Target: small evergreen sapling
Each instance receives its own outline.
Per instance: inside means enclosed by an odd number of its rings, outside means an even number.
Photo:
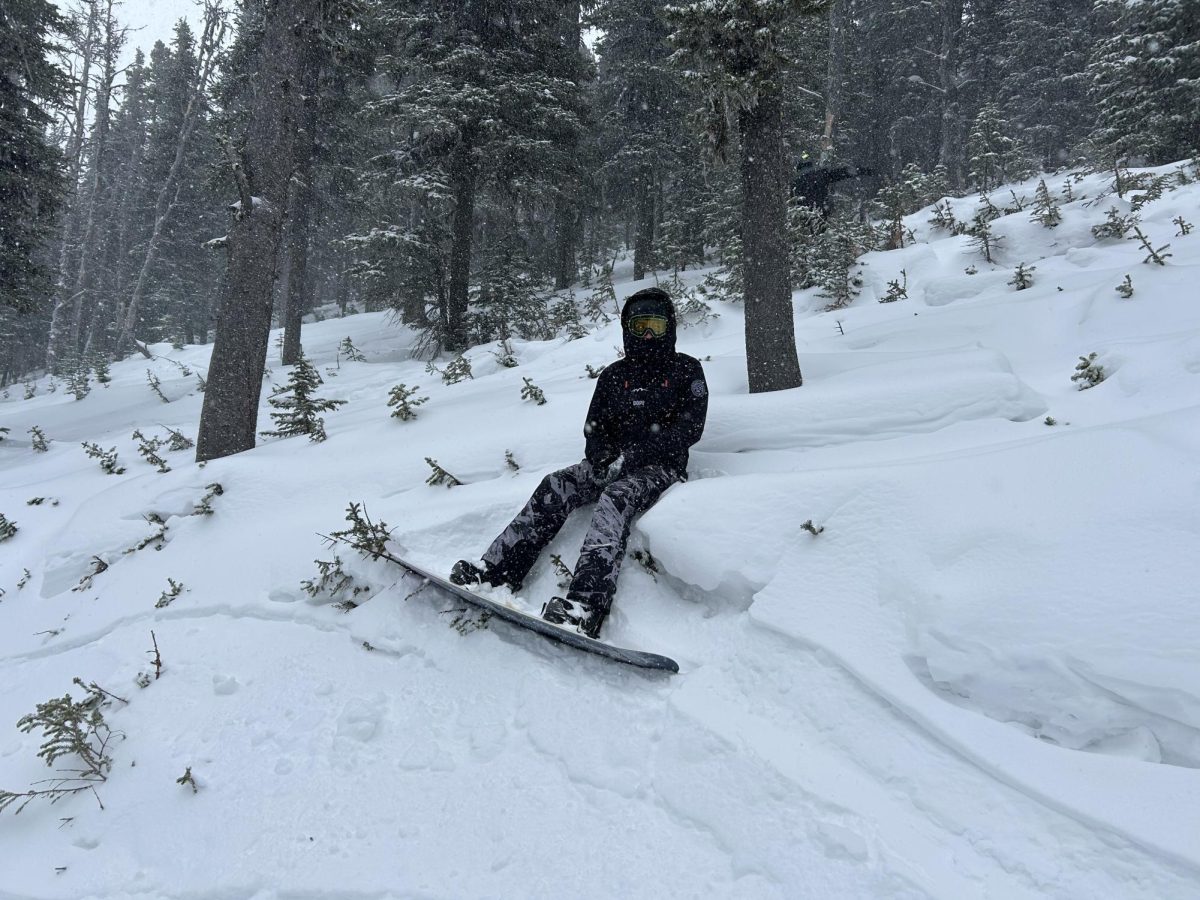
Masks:
[[[1175,235],[1176,237],[1187,236],[1192,231],[1194,226],[1185,220],[1181,214],[1171,221],[1176,224],[1179,230]]]
[[[370,519],[364,504],[350,503],[346,512],[346,520],[350,523],[350,527],[339,531],[334,531],[326,540],[331,546],[340,541],[348,544],[358,550],[362,556],[377,559],[387,555],[387,544],[391,538],[391,530],[384,521],[374,522]]]
[[[97,356],[94,360],[93,366],[97,383],[100,383],[103,387],[107,388],[112,380],[108,360],[102,356]]]
[[[146,438],[139,430],[135,430],[130,438],[139,442],[138,453],[150,464],[155,466],[160,473],[166,473],[171,471],[165,460],[156,452],[163,446],[163,441],[157,438]]]
[[[102,450],[97,444],[89,442],[81,442],[89,458],[99,459],[101,468],[108,474],[119,475],[125,472],[124,467],[118,465],[118,456],[116,448],[111,448],[107,451]]]
[[[214,482],[206,485],[206,493],[194,506],[192,515],[201,515],[206,516],[213,515],[215,511],[211,504],[214,498],[223,494],[224,490],[223,486],[219,483]]]
[[[520,471],[520,466],[517,462],[511,450],[505,450],[505,462],[507,467],[515,473]]]
[[[464,356],[459,355],[444,370],[440,370],[431,360],[426,367],[426,371],[430,374],[439,374],[444,384],[451,385],[469,379],[473,379],[472,367],[469,360]]]
[[[1008,284],[1014,286],[1017,291],[1025,290],[1032,286],[1034,280],[1032,272],[1036,271],[1037,266],[1026,266],[1024,262],[1020,262]]]
[[[993,220],[977,212],[969,233],[971,237],[970,242],[983,256],[988,263],[994,263],[993,255],[998,249],[1004,239],[993,233],[990,223]]]
[[[308,359],[301,355],[294,368],[285,387],[277,389],[268,399],[268,403],[281,412],[272,412],[271,417],[277,426],[275,430],[261,432],[263,436],[287,437],[306,435],[313,443],[326,440],[323,418],[319,415],[344,405],[347,401],[325,399],[314,396],[315,389],[323,383],[319,374]]]
[[[75,587],[71,589],[74,592],[82,592],[91,589],[95,577],[101,574],[109,568],[109,564],[98,556],[93,556],[92,559],[93,570],[85,575]]]
[[[4,542],[12,538],[19,530],[15,522],[8,520],[4,514],[0,512],[0,542]]]
[[[161,382],[151,369],[146,369],[147,378],[147,382],[151,390],[165,403],[169,403],[170,401],[161,389]]]
[[[1034,209],[1031,215],[1031,220],[1035,221],[1048,228],[1053,228],[1060,224],[1062,220],[1061,210],[1050,195],[1044,179],[1041,179],[1035,195]]]
[[[1106,221],[1091,228],[1093,236],[1100,240],[1111,238],[1116,239],[1124,239],[1130,230],[1138,224],[1138,218],[1137,214],[1122,215],[1116,207],[1110,207],[1106,213]]]
[[[338,353],[339,363],[342,355],[344,355],[348,361],[361,362],[365,362],[366,358],[353,343],[351,338],[348,336],[338,345]]]
[[[85,685],[77,677],[73,682],[89,692],[81,701],[74,701],[70,694],[38,704],[35,712],[22,717],[17,723],[19,731],[28,734],[40,728],[44,740],[37,754],[51,769],[63,757],[74,758],[75,767],[56,772],[55,777],[41,783],[49,786],[21,792],[0,790],[0,813],[13,805],[17,815],[34,799],[46,799],[52,804],[65,797],[90,790],[102,810],[103,805],[96,791],[97,786],[105,782],[112,768],[110,745],[114,738],[124,737],[118,732],[113,732],[103,717],[103,709],[112,699],[121,700],[94,684]]]
[[[28,433],[32,435],[31,442],[32,449],[36,452],[47,452],[49,449],[49,441],[39,426],[34,426],[30,428]]]
[[[545,405],[547,401],[544,393],[542,389],[534,384],[530,378],[523,377],[524,385],[520,395],[523,400],[531,400],[537,405]]]
[[[908,298],[907,291],[907,275],[906,270],[901,270],[901,279],[888,281],[888,290],[884,297],[880,298],[879,303],[890,303]]]
[[[31,381],[24,385],[24,395],[23,399],[27,400],[32,399],[36,396],[37,390],[36,383]]]
[[[176,779],[176,784],[191,788],[193,794],[198,794],[198,785],[192,773],[191,766],[187,766],[183,775]]]
[[[427,478],[426,483],[432,486],[444,485],[448,487],[461,486],[463,483],[440,466],[436,460],[430,457],[425,457],[425,460],[432,470],[431,475]]]
[[[414,397],[420,387],[415,385],[409,389],[405,383],[400,383],[391,389],[387,405],[394,408],[390,416],[405,421],[410,421],[417,417],[416,407],[425,403],[430,398],[426,397]]]
[[[1147,255],[1143,260],[1144,264],[1154,263],[1161,266],[1166,266],[1166,259],[1172,257],[1174,254],[1164,252],[1170,247],[1170,244],[1166,244],[1158,248],[1154,248],[1147,235],[1144,234],[1138,225],[1133,226],[1134,235],[1130,240],[1137,239],[1140,243],[1143,249],[1147,250]]]
[[[1105,368],[1095,362],[1098,354],[1093,352],[1086,356],[1080,356],[1080,361],[1075,367],[1075,372],[1071,377],[1071,381],[1077,383],[1079,391],[1092,388],[1103,382],[1106,377]]]
[[[182,593],[185,588],[184,584],[168,577],[169,588],[161,593],[160,597],[155,604],[155,609],[161,609],[165,608]]]
[[[607,366],[604,363],[597,368],[589,364],[584,364],[588,379],[597,379]]]
[[[90,370],[80,358],[74,364],[67,377],[68,390],[75,396],[76,402],[84,399],[90,391]]]
[[[1122,298],[1128,299],[1132,297],[1134,293],[1134,288],[1129,274],[1126,274],[1122,283],[1117,285],[1115,289]]]
[[[170,435],[166,442],[168,450],[173,452],[190,449],[194,447],[194,442],[180,431],[173,429],[168,426],[159,426],[166,428]]]

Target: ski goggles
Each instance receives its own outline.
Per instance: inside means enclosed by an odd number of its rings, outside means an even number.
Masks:
[[[633,315],[628,321],[627,329],[633,336],[641,338],[648,333],[657,338],[663,337],[668,333],[669,323],[667,317],[661,315],[645,314]]]

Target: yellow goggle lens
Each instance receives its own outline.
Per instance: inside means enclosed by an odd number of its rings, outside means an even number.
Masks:
[[[668,330],[669,325],[667,317],[656,315],[637,315],[629,319],[628,326],[629,332],[636,337],[642,337],[648,332],[657,337],[664,337]]]

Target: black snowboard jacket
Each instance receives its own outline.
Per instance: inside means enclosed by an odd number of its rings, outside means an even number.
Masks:
[[[603,469],[623,455],[625,472],[648,465],[661,465],[686,479],[690,447],[700,439],[705,424],[708,400],[708,389],[700,362],[693,357],[675,351],[676,324],[673,309],[669,317],[669,332],[664,338],[652,341],[635,339],[624,327],[628,303],[622,313],[622,326],[626,355],[604,369],[599,378],[587,415],[584,431],[586,439],[585,457],[596,468]]]

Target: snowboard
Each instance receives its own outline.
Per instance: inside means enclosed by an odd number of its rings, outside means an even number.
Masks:
[[[588,637],[569,627],[561,626],[546,621],[539,616],[528,613],[468,590],[401,558],[387,554],[387,558],[420,578],[459,599],[510,623],[537,633],[553,641],[639,668],[677,673],[679,668],[677,663],[669,657],[649,652],[622,648]]]

